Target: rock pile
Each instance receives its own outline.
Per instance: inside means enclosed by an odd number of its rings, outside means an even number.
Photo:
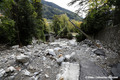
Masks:
[[[13,46],[8,50],[4,50],[0,51],[0,80],[86,80],[86,79],[82,77],[88,76],[92,76],[87,74],[89,73],[92,74],[96,76],[102,75],[100,76],[105,76],[112,75],[109,73],[116,71],[115,69],[110,66],[120,61],[117,53],[113,52],[112,50],[108,50],[103,47],[102,49],[98,49],[97,47],[92,44],[90,40],[86,40],[79,43],[77,43],[75,39],[71,40],[63,39],[58,39],[53,42],[45,43],[39,42],[41,43],[37,44],[37,41],[32,41],[35,42],[31,45],[25,46],[21,48],[20,49],[18,45]],[[102,45],[101,43],[98,44]]]

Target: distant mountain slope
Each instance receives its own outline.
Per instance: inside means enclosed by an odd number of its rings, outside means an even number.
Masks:
[[[64,13],[66,13],[70,19],[80,20],[84,19],[83,18],[77,15],[77,16],[72,12],[57,5],[51,2],[48,2],[44,0],[42,0],[43,8],[43,17],[48,19],[52,19],[54,15],[66,14]]]

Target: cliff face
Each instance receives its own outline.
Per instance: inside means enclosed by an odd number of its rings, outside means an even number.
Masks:
[[[118,53],[119,53],[120,56],[120,25],[118,25],[116,26],[107,28],[101,31],[96,35],[95,39],[97,39],[101,41],[102,43],[106,45],[106,47],[111,49]]]

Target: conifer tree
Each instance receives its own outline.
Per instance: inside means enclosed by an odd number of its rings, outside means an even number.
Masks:
[[[32,0],[32,3],[35,9],[36,15],[37,13],[36,19],[36,23],[35,21],[36,25],[36,35],[35,33],[36,38],[41,39],[44,41],[45,40],[44,31],[44,20],[42,18],[42,5],[41,0]]]
[[[15,0],[15,4],[12,5],[11,14],[12,12],[12,18],[15,22],[16,20],[15,28],[16,26],[17,36],[17,40],[20,46],[25,45],[27,45],[31,43],[33,35],[34,35],[35,29],[35,23],[34,25],[35,17],[33,15],[34,11],[34,7],[32,5],[29,1],[30,0]]]

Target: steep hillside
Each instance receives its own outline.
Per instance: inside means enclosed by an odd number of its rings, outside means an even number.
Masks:
[[[77,15],[76,15],[72,12],[57,5],[51,2],[48,2],[44,0],[42,0],[43,8],[43,17],[48,19],[52,19],[54,15],[66,14],[64,13],[66,13],[70,19],[81,20],[82,20],[82,17],[81,17]]]

